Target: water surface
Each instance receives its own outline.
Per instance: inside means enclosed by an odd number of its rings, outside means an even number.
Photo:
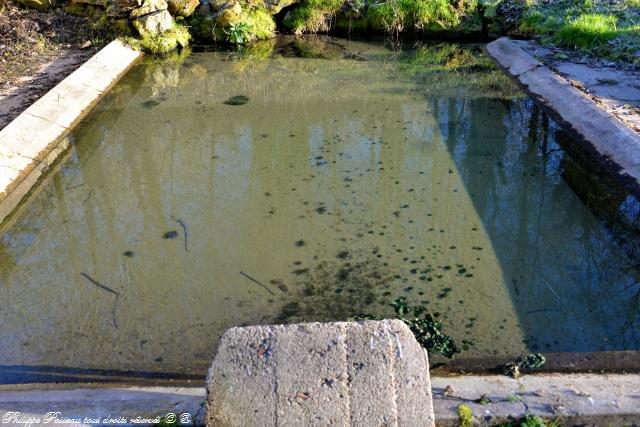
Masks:
[[[247,52],[197,52],[163,60],[148,58],[134,68],[72,134],[73,145],[67,156],[4,229],[0,249],[0,338],[0,365],[16,365],[202,372],[212,360],[220,333],[230,326],[261,323],[342,320],[358,313],[392,316],[391,301],[403,295],[412,303],[426,302],[463,350],[461,357],[512,355],[530,351],[586,351],[639,349],[638,262],[603,221],[593,214],[570,186],[573,163],[558,144],[562,132],[492,64],[477,45],[433,44],[398,51],[382,44],[332,39],[281,39],[255,46]]]

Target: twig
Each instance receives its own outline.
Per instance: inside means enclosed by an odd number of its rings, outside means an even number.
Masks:
[[[536,309],[538,310],[527,311],[526,314],[531,314],[543,312],[562,312],[562,310],[556,309]]]
[[[543,278],[541,278],[542,281],[548,288],[556,298],[559,302],[560,301],[560,297],[558,295],[547,281]]]
[[[251,281],[257,284],[263,288],[272,295],[274,295],[276,294],[272,291],[270,289],[260,282],[252,277],[241,271],[239,273]]]
[[[115,295],[115,300],[114,305],[112,311],[112,317],[115,329],[118,329],[115,312],[120,294],[107,286],[102,284],[84,272],[79,273],[90,282],[94,285],[106,291]]]
[[[82,204],[84,205],[89,199],[91,197],[92,193],[92,191],[89,191],[88,195],[87,196],[83,202]]]
[[[187,252],[189,251],[188,246],[188,230],[186,225],[181,219],[177,219],[172,215],[171,214],[171,218],[176,222],[183,228],[184,236],[184,241],[185,251]]]
[[[66,188],[67,191],[72,190],[85,185],[85,183],[82,183],[69,187]]]

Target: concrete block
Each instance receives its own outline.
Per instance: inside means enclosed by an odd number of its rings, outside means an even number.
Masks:
[[[328,425],[417,426],[434,426],[427,353],[419,345],[406,325],[398,320],[360,322],[314,323],[279,326],[257,326],[229,329],[221,340],[217,355],[209,372],[207,383],[208,394],[206,420],[208,426],[241,426],[245,425],[276,426]]]
[[[349,417],[347,376],[343,373],[346,363],[344,324],[332,324],[322,329],[313,324],[302,324],[290,326],[274,326],[276,335],[275,356],[278,363],[275,373],[277,386],[277,410],[276,417],[278,425],[287,426],[312,425],[321,426],[338,424]]]

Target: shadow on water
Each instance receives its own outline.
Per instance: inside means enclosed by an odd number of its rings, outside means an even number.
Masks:
[[[640,349],[640,289],[638,260],[640,241],[637,227],[640,204],[598,166],[580,154],[579,147],[531,101],[507,101],[499,99],[476,99],[467,101],[440,99],[433,102],[434,113],[441,117],[440,130],[475,207],[489,235],[525,335],[524,341],[529,351],[555,352],[564,351],[572,352]],[[470,147],[466,141],[475,136],[488,142],[482,147]],[[546,256],[551,247],[563,256],[555,259]],[[487,121],[494,124],[489,128],[468,125]],[[585,204],[589,210],[572,210],[570,205]],[[523,140],[514,136],[519,132],[527,136]],[[513,240],[520,242],[514,249]]]

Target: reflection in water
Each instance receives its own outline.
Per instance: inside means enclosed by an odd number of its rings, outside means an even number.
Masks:
[[[200,372],[211,361],[219,335],[230,326],[256,323],[343,319],[362,312],[391,316],[390,300],[406,295],[410,302],[425,301],[469,357],[527,351],[586,351],[639,348],[637,262],[569,187],[573,164],[557,144],[559,132],[476,48],[447,44],[423,47],[407,52],[392,52],[377,44],[321,39],[319,43],[281,39],[257,50],[258,58],[203,51],[172,61],[147,60],[133,69],[73,134],[75,144],[64,162],[5,229],[0,253],[2,365],[42,365]]]

